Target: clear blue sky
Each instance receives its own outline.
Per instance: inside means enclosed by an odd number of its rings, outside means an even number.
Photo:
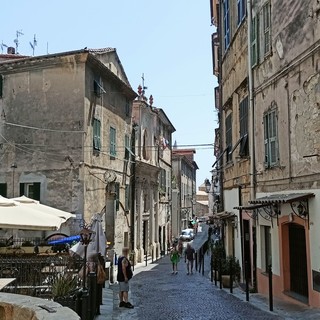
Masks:
[[[218,84],[212,73],[211,42],[210,34],[215,30],[210,25],[210,9],[208,0],[164,0],[160,1],[150,0],[107,0],[85,1],[78,0],[34,1],[17,0],[12,3],[8,1],[1,3],[1,25],[0,38],[6,45],[14,45],[16,30],[21,30],[25,34],[20,37],[19,53],[24,54],[33,54],[29,44],[35,33],[38,41],[36,55],[46,54],[48,41],[50,53],[86,48],[116,47],[121,60],[131,84],[135,90],[141,82],[141,74],[144,72],[148,97],[151,93],[154,98],[154,106],[163,108],[174,125],[177,131],[173,136],[179,145],[189,145],[213,143],[214,137],[214,129],[217,125],[213,101],[213,88]],[[209,173],[214,160],[213,149],[197,149],[196,160],[200,169],[198,173],[198,184],[202,183]]]

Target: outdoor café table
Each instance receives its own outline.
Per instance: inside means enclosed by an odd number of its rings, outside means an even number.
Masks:
[[[16,280],[16,278],[0,278],[0,291],[5,287],[12,282]]]

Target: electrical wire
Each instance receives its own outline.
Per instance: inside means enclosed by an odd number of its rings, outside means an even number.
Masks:
[[[67,130],[54,129],[42,128],[31,126],[30,126],[19,124],[7,122],[5,122],[6,125],[18,127],[29,129],[44,131],[54,132],[63,133],[85,133],[85,131]]]

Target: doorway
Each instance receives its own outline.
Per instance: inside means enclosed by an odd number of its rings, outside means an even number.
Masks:
[[[148,245],[148,222],[149,221],[145,220],[143,222],[143,246],[144,254],[147,255]]]
[[[302,297],[300,298],[308,299],[308,282],[307,261],[306,244],[305,227],[295,224],[289,224],[289,254],[290,276],[290,291],[293,293],[298,295],[297,298]]]

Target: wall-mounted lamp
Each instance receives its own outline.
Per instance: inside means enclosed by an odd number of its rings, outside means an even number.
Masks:
[[[305,218],[309,215],[307,203],[306,201],[300,201],[299,204],[291,203],[291,208],[293,212],[295,215],[300,217],[301,218]]]

